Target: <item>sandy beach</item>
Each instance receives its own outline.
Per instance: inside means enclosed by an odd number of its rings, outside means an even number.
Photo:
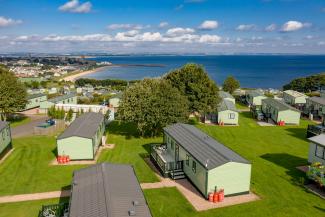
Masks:
[[[84,71],[80,71],[79,73],[77,72],[72,72],[72,75],[69,75],[63,78],[63,80],[67,81],[71,81],[73,82],[82,76],[92,74],[97,72],[101,70],[107,68],[105,67],[110,67],[108,66],[101,66],[103,67],[99,67],[95,69]]]

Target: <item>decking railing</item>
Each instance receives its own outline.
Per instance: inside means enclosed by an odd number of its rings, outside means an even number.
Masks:
[[[67,203],[59,203],[61,204],[46,205],[42,206],[42,210],[39,213],[38,217],[68,217],[69,213],[69,204]]]
[[[167,148],[166,144],[153,144],[151,147],[151,151],[150,156],[151,160],[158,166],[158,168],[164,177],[168,177],[172,171],[177,170],[182,170],[183,168],[183,161],[181,161],[165,162],[161,157],[158,152],[163,150],[167,150]]]

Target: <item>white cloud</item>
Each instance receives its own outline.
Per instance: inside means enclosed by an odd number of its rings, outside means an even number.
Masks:
[[[108,42],[112,41],[112,37],[110,35],[102,34],[89,34],[87,35],[74,35],[66,36],[50,35],[45,37],[40,40],[43,41],[50,42],[67,41],[74,42],[74,41],[78,42],[87,41],[97,41]]]
[[[111,30],[124,29],[126,30],[129,29],[139,30],[150,27],[149,25],[145,26],[138,24],[112,24],[106,27]]]
[[[23,22],[20,20],[15,20],[13,19],[0,16],[0,27],[5,27],[15,25],[21,24]]]
[[[210,30],[218,28],[218,24],[219,25],[217,21],[213,20],[207,20],[202,23],[201,24],[198,28],[202,30]]]
[[[241,31],[248,31],[253,30],[257,27],[256,26],[255,24],[242,24],[238,26],[237,26],[236,30]]]
[[[188,3],[201,3],[207,1],[205,0],[186,0],[183,2]]]
[[[9,38],[10,37],[3,35],[5,36],[0,36],[0,40],[4,40]]]
[[[185,5],[181,4],[177,6],[176,5],[175,10],[180,10],[184,8],[184,6]]]
[[[216,35],[202,35],[199,40],[200,43],[217,43],[221,42],[221,37]]]
[[[272,24],[268,25],[266,28],[265,26],[265,31],[270,32],[275,31],[277,29],[277,25],[275,24]]]
[[[318,45],[323,46],[325,45],[325,41],[322,41],[318,42]]]
[[[308,35],[303,38],[310,40],[314,38],[315,38],[315,37],[311,35]]]
[[[297,31],[301,29],[307,27],[309,27],[313,24],[309,23],[302,23],[298,21],[289,21],[285,23],[284,23],[281,29],[282,32],[290,32]]]
[[[162,22],[159,24],[159,28],[163,28],[168,26],[170,24],[167,22]]]
[[[180,35],[194,33],[195,31],[195,30],[191,28],[187,28],[175,27],[177,28],[172,28],[167,30],[166,35],[170,37],[175,37]]]
[[[91,11],[92,7],[92,6],[91,2],[80,3],[79,0],[70,0],[63,5],[59,7],[59,10],[63,12],[80,13],[89,13]]]

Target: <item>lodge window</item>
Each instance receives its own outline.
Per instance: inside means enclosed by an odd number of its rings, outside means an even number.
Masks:
[[[189,155],[186,154],[186,165],[189,166]]]
[[[2,132],[2,138],[4,142],[5,139],[5,131]]]
[[[174,150],[174,141],[172,139],[171,144],[171,149]]]
[[[230,113],[229,115],[229,119],[235,119],[235,113]]]
[[[324,147],[319,145],[316,145],[315,157],[316,156],[319,158],[325,159],[324,152]]]
[[[195,174],[196,172],[196,163],[193,159],[192,164],[192,170]]]

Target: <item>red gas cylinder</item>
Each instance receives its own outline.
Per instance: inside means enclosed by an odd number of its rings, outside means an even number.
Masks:
[[[213,195],[213,203],[217,203],[218,201],[218,192],[215,192]]]
[[[70,162],[70,158],[71,157],[67,156],[67,163]]]
[[[62,163],[65,164],[66,162],[66,156],[62,156]]]
[[[208,197],[209,202],[213,202],[213,199],[214,193],[210,193],[209,192]]]
[[[57,159],[57,161],[60,165],[61,161],[61,156],[58,156]]]
[[[224,199],[224,191],[222,188],[218,193],[218,202],[222,202]]]

